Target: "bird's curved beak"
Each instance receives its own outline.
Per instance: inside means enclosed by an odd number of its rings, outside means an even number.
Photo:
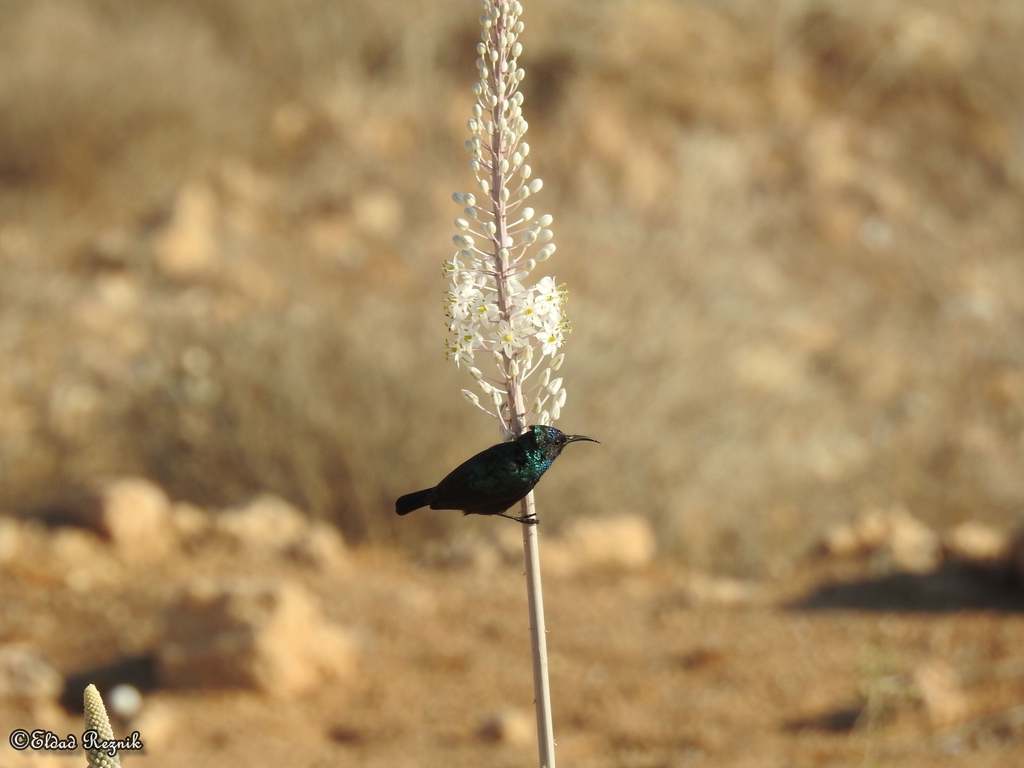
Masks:
[[[600,441],[588,436],[580,435],[566,435],[566,444],[573,442],[580,441],[589,441],[594,442],[600,444]]]

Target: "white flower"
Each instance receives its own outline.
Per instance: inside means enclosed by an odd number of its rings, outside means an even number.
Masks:
[[[466,318],[475,304],[482,300],[482,295],[481,291],[471,284],[465,283],[454,285],[449,294],[449,309],[451,316],[455,319],[462,320]]]
[[[549,276],[545,276],[534,286],[539,302],[556,303],[560,301],[561,295],[558,287],[553,278]]]
[[[495,332],[494,337],[497,342],[498,347],[505,356],[511,358],[524,344],[522,339],[514,327],[509,321],[501,320]]]
[[[538,326],[541,322],[541,314],[537,311],[535,292],[531,289],[517,296],[513,299],[515,307],[513,318],[521,325],[525,325]]]
[[[555,355],[557,351],[564,341],[564,337],[561,329],[558,325],[550,323],[546,323],[542,329],[535,336],[541,346],[542,355]]]

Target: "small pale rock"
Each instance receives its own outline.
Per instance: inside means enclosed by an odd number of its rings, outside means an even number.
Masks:
[[[861,547],[865,550],[873,550],[882,546],[887,543],[892,530],[891,521],[892,514],[887,510],[873,508],[865,511],[858,516],[854,524],[854,528]]]
[[[285,500],[271,494],[263,494],[242,508],[225,511],[217,516],[214,524],[217,531],[243,547],[257,553],[283,553],[298,546],[310,532],[309,520],[305,515]]]
[[[101,493],[100,527],[110,538],[120,556],[127,560],[147,561],[167,555],[177,543],[177,537],[171,521],[169,499],[160,487],[143,478],[124,478],[108,484]]]
[[[849,557],[861,553],[861,540],[853,526],[849,524],[841,524],[826,532],[822,544],[824,551],[829,555],[836,557]]]
[[[70,527],[56,529],[50,537],[49,542],[50,555],[64,566],[72,565],[77,562],[86,561],[106,554],[104,543],[95,533],[82,529]]]
[[[30,703],[56,699],[63,692],[64,682],[62,675],[38,654],[27,646],[18,644],[0,646],[0,698],[26,703]]]
[[[524,747],[536,744],[536,720],[533,715],[522,710],[516,709],[506,709],[493,714],[479,728],[479,737],[486,741],[502,743],[518,747]]]
[[[291,548],[290,554],[300,561],[324,571],[339,571],[349,565],[348,553],[344,540],[338,530],[332,525],[319,521],[314,521],[309,527],[307,534]]]
[[[929,718],[934,726],[941,727],[950,725],[963,719],[968,709],[967,701],[956,673],[948,664],[937,660],[920,663],[913,671],[913,679]]]
[[[24,546],[24,538],[21,524],[16,520],[6,516],[0,518],[0,566],[6,563],[14,561]]]
[[[347,632],[325,622],[315,601],[303,587],[287,581],[229,580],[198,580],[190,585],[180,601],[167,615],[168,634],[158,651],[159,678],[165,686],[181,688],[250,688],[286,696],[309,690],[329,678],[346,678],[353,674],[359,664],[354,644]]]
[[[217,197],[206,183],[193,183],[185,186],[179,191],[171,221],[154,242],[154,254],[158,265],[163,272],[174,277],[191,277],[207,273],[215,265],[218,250],[217,229],[219,214]]]
[[[829,554],[840,556],[882,554],[889,557],[894,567],[905,572],[922,573],[933,571],[941,564],[942,548],[938,535],[903,507],[896,505],[888,509],[872,508],[863,512],[850,524],[844,524],[829,530],[823,541],[823,548]]]
[[[64,581],[74,592],[85,593],[98,587],[115,585],[122,575],[122,568],[101,539],[93,532],[77,528],[59,528],[48,538],[47,559],[50,566],[55,572],[63,576]]]
[[[585,570],[595,568],[616,568],[626,570],[642,569],[654,561],[657,549],[654,531],[648,520],[635,514],[615,517],[576,520],[568,526],[561,538],[567,548],[576,570]]]
[[[171,508],[171,523],[181,540],[188,542],[199,540],[209,533],[212,527],[211,517],[201,508],[186,502],[175,502]]]
[[[759,596],[757,587],[754,583],[737,579],[725,577],[713,577],[694,573],[688,580],[686,587],[687,597],[696,605],[720,607],[726,608],[749,605],[757,601]]]
[[[967,521],[957,526],[947,534],[944,544],[947,556],[954,559],[979,564],[992,564],[1005,561],[1010,553],[1011,542],[1009,537],[997,529],[975,521]]]
[[[916,573],[925,573],[935,570],[941,563],[941,546],[939,536],[922,522],[904,510],[900,510],[892,516],[891,531],[888,543],[897,566],[904,571]]]

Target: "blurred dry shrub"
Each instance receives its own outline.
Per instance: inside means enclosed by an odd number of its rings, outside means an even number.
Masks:
[[[1024,504],[1024,214],[1024,7],[1012,0],[891,3],[617,0],[594,4],[557,0],[527,6],[525,110],[560,248],[556,275],[570,287],[566,428],[602,438],[601,450],[563,460],[541,489],[541,502],[555,528],[570,514],[637,512],[656,522],[661,549],[703,567],[744,573],[802,551],[825,526],[867,507],[900,503],[934,526],[971,518],[1006,524]],[[349,539],[414,540],[443,532],[456,515],[416,515],[398,525],[389,509],[396,494],[428,484],[496,436],[458,397],[459,375],[442,362],[439,264],[449,251],[450,192],[469,183],[461,152],[473,67],[477,4],[238,0],[11,0],[0,5],[0,269],[0,506],[30,512],[101,476],[141,472],[163,484],[175,498],[222,505],[266,489],[341,525]]]

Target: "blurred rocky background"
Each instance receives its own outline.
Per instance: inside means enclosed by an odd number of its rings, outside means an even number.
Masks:
[[[605,447],[566,460],[541,489],[542,511],[554,529],[573,516],[634,513],[652,520],[663,552],[704,568],[751,575],[806,549],[824,529],[874,506],[901,504],[931,525],[949,526],[969,518],[1007,527],[1024,504],[1024,7],[1014,0],[905,2],[553,2],[526,8],[526,106],[538,173],[548,182],[538,205],[554,214],[559,254],[551,269],[571,289],[564,428],[598,436]],[[394,496],[435,480],[461,459],[497,440],[495,427],[458,396],[464,377],[443,361],[439,266],[451,249],[452,192],[471,183],[462,148],[474,69],[477,3],[239,0],[8,0],[0,12],[0,507],[17,514],[55,513],[98,478],[141,474],[193,504],[230,505],[267,490],[338,526],[351,542],[419,541],[477,521],[424,513],[399,522],[391,512]]]

